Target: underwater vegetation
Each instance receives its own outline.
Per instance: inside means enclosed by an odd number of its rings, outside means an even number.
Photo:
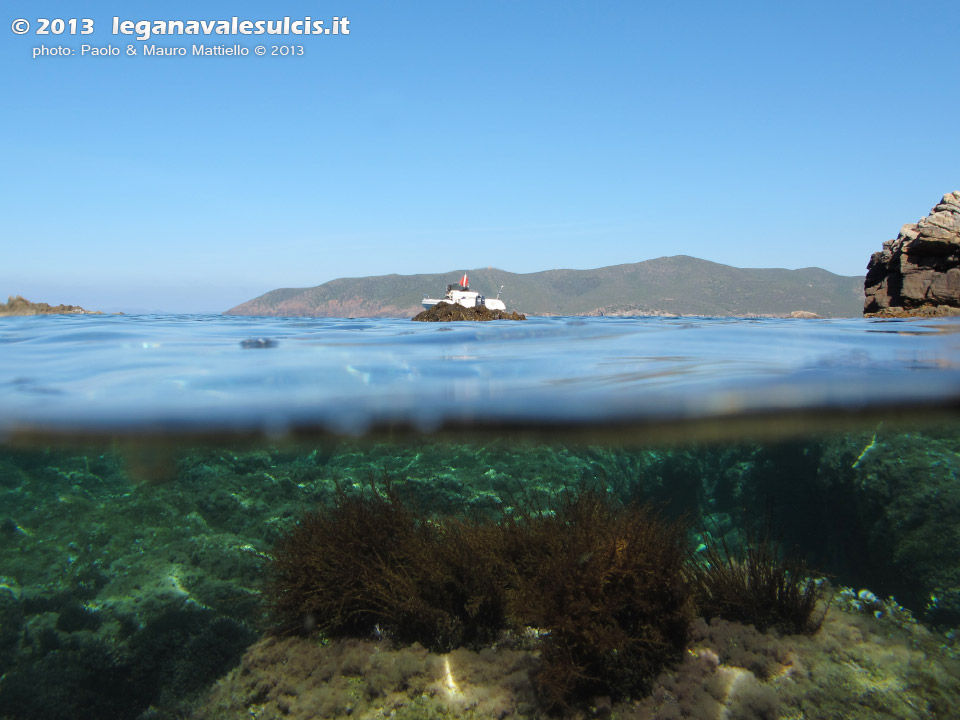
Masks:
[[[442,524],[432,523],[403,503],[388,482],[379,494],[374,487],[369,493],[352,495],[338,488],[332,509],[305,513],[296,527],[277,542],[273,554],[272,577],[264,596],[275,617],[289,628],[316,628],[329,637],[371,637],[385,633],[404,643],[417,642],[439,653],[461,646],[482,645],[493,641],[506,624],[506,598],[490,562],[496,562],[502,542],[494,526],[453,518]]]
[[[753,626],[762,632],[770,628],[789,634],[813,634],[819,629],[825,614],[816,615],[817,605],[826,593],[823,580],[815,577],[804,561],[779,557],[773,542],[767,538],[756,538],[741,545],[741,552],[733,552],[721,536],[721,541],[707,546],[690,573],[691,582],[699,614],[708,620],[716,617]]]
[[[541,705],[550,710],[564,709],[573,702],[607,694],[615,700],[642,695],[658,672],[682,655],[694,609],[683,571],[687,557],[685,524],[661,519],[649,506],[615,504],[594,491],[563,496],[554,512],[521,513],[502,523],[508,541],[505,556],[510,561],[502,575],[508,585],[509,615],[515,632],[530,626],[543,632],[540,669],[533,681]]]
[[[645,691],[628,690],[629,680],[616,682],[633,699],[614,706],[619,718],[768,717],[773,689],[784,717],[954,717],[960,704],[960,673],[949,658],[960,655],[960,545],[955,541],[960,509],[960,432],[955,424],[908,433],[887,425],[852,433],[773,443],[646,448],[551,446],[511,441],[265,445],[0,449],[0,718],[182,718],[215,676],[240,662],[252,673],[223,686],[220,700],[236,712],[207,711],[196,718],[256,717],[317,717],[316,697],[330,702],[324,717],[375,717],[380,710],[422,718],[429,708],[446,708],[449,717],[504,717],[502,709],[530,718],[549,703],[543,660],[555,638],[576,649],[578,625],[548,624],[557,607],[579,604],[574,586],[561,587],[539,618],[517,613],[515,564],[526,557],[534,570],[545,553],[509,554],[503,535],[514,521],[526,535],[525,523],[553,522],[578,486],[597,487],[614,514],[634,501],[653,503],[667,519],[686,515],[696,529],[703,522],[743,560],[743,542],[772,524],[781,547],[793,548],[813,567],[828,574],[838,588],[820,632],[781,637],[774,623],[762,634],[720,615],[694,620],[679,665],[669,661]],[[410,601],[392,621],[380,612],[341,632],[344,639],[320,644],[317,633],[247,647],[261,630],[263,569],[273,548],[309,507],[335,508],[338,482],[349,497],[380,473],[389,473],[412,528],[429,527],[417,536],[422,555],[445,556],[425,582],[412,572],[419,560],[403,561],[404,572],[383,573],[388,563],[374,565],[365,582],[380,578],[386,599],[402,587]],[[601,692],[589,678],[603,664],[582,654],[573,658],[585,670],[566,702],[589,714],[579,698]],[[280,624],[296,630],[336,615],[292,607]],[[459,534],[470,536],[475,526],[483,527],[496,557],[486,565]],[[303,654],[302,679],[286,678],[267,693],[262,688],[295,666],[285,653]],[[570,552],[558,566],[593,571],[570,538]],[[712,613],[688,573],[696,614]],[[469,568],[470,593],[453,592],[464,585],[447,567]],[[485,598],[481,613],[473,613],[465,596]],[[446,658],[461,692],[448,691]],[[334,674],[319,677],[314,651]],[[528,511],[512,509],[519,487]],[[562,586],[564,569],[547,578]],[[382,487],[365,501],[386,498]],[[336,554],[345,539],[334,532]],[[739,713],[749,698],[754,711]],[[381,522],[375,505],[371,525]]]
[[[497,517],[430,517],[405,504],[389,482],[353,494],[339,488],[333,506],[310,511],[276,543],[265,599],[282,630],[318,630],[330,638],[391,639],[403,644],[417,643],[437,653],[460,647],[476,649],[492,644],[505,633],[538,638],[541,662],[531,679],[539,707],[560,712],[603,695],[615,701],[643,696],[661,670],[682,660],[691,625],[701,601],[708,615],[795,632],[813,632],[820,623],[811,619],[821,594],[820,586],[800,578],[797,564],[776,561],[767,549],[748,553],[745,563],[713,553],[711,567],[691,565],[685,521],[664,519],[648,505],[617,503],[590,489],[562,495],[554,508],[532,510],[515,507]]]

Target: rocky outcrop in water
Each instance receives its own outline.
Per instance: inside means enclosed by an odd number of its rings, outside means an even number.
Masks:
[[[526,320],[525,315],[514,311],[509,313],[501,310],[491,310],[485,306],[475,307],[464,307],[458,304],[453,304],[445,302],[441,302],[428,309],[423,311],[412,318],[414,321],[433,322],[462,321],[517,320]]]
[[[90,311],[78,306],[60,304],[56,306],[52,306],[46,303],[34,303],[19,296],[9,296],[6,304],[0,305],[0,316],[17,316],[59,314],[104,314],[98,311]]]
[[[865,281],[864,315],[870,317],[892,317],[960,315],[960,191],[946,194],[927,216],[917,223],[904,225],[896,239],[884,242],[882,251],[873,254],[870,260]]]

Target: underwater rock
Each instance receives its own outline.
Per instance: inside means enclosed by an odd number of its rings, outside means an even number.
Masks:
[[[904,225],[896,239],[884,242],[882,251],[873,254],[868,265],[864,288],[865,294],[864,315],[868,317],[895,317],[960,315],[960,191],[946,194],[927,216],[917,223]]]
[[[694,620],[683,661],[657,675],[647,696],[619,703],[608,698],[594,698],[590,709],[567,717],[616,717],[627,720],[715,720],[720,717],[753,720],[782,717],[851,718],[866,720],[952,718],[960,700],[956,663],[940,645],[940,638],[916,623],[903,626],[838,609],[829,613],[820,631],[813,636],[760,632],[751,626],[720,620]],[[479,651],[460,649],[440,656],[419,646],[394,647],[387,641],[335,640],[323,645],[310,638],[268,636],[248,648],[241,665],[222,677],[190,717],[194,720],[247,720],[253,716],[267,720],[290,720],[389,717],[399,720],[423,719],[518,720],[546,717],[537,705],[533,681],[541,661],[535,639],[524,643],[505,642]]]
[[[363,718],[388,717],[403,720],[471,718],[476,720],[532,717],[535,701],[530,675],[539,663],[530,650],[503,648],[474,651],[459,649],[445,655],[433,654],[418,645],[394,649],[387,641],[374,642],[349,639],[320,644],[310,638],[266,636],[247,650],[241,666],[223,677],[191,717],[197,720],[261,717],[272,720],[312,720],[316,718]]]
[[[171,608],[156,616],[130,639],[127,656],[130,678],[140,699],[168,707],[174,706],[178,698],[185,698],[203,691],[218,678],[237,665],[247,647],[257,639],[257,633],[246,626],[209,609],[185,605],[181,608]]]
[[[188,607],[169,610],[149,621],[142,629],[130,624],[130,642],[119,642],[98,634],[88,618],[79,622],[75,616],[67,626],[62,612],[55,631],[36,616],[32,630],[23,633],[20,652],[3,653],[3,681],[0,685],[0,712],[4,718],[23,720],[132,720],[150,717],[182,717],[178,705],[189,706],[191,701],[239,662],[244,651],[257,637],[253,631],[208,609]],[[147,715],[152,704],[167,709],[169,715]],[[3,621],[23,619],[9,612],[0,616]],[[8,639],[0,649],[10,649]]]
[[[20,316],[54,314],[95,314],[99,315],[104,313],[97,311],[90,311],[78,306],[61,304],[54,306],[44,303],[34,303],[18,295],[8,297],[8,302],[0,306],[0,316]]]
[[[0,686],[0,706],[3,717],[20,720],[99,720],[106,717],[121,720],[134,720],[150,703],[139,698],[137,685],[131,681],[129,666],[110,645],[88,634],[77,634],[66,638],[55,647],[44,647],[42,643],[30,653],[21,653],[7,668]]]
[[[278,341],[268,338],[249,338],[242,341],[240,344],[243,349],[269,349],[278,347]]]
[[[442,302],[418,314],[412,318],[414,321],[433,322],[460,321],[473,320],[477,321],[500,320],[526,320],[525,315],[514,311],[509,313],[501,310],[491,310],[484,306],[469,308],[446,302]]]
[[[19,647],[21,634],[24,623],[24,614],[19,600],[11,589],[4,584],[0,584],[0,677],[6,672],[8,666],[12,664],[15,654]],[[0,583],[4,583],[4,579],[0,577]]]

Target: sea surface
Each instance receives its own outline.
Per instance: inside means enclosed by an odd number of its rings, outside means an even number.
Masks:
[[[714,545],[735,554],[767,537],[781,556],[801,559],[825,587],[823,627],[813,636],[765,631],[723,620],[696,620],[684,656],[627,697],[606,691],[561,710],[571,717],[674,718],[957,717],[960,711],[960,453],[960,320],[907,320],[727,318],[531,318],[524,322],[416,323],[406,320],[169,315],[0,317],[0,720],[75,718],[540,717],[545,711],[536,690],[544,631],[450,652],[399,643],[385,631],[335,641],[310,632],[315,617],[294,637],[275,634],[277,622],[264,598],[278,542],[297,527],[304,513],[336,504],[338,493],[397,493],[433,523],[470,514],[496,518],[528,506],[544,512],[578,493],[597,492],[614,504],[651,503],[663,516],[684,521],[692,564]]]
[[[876,408],[955,407],[960,391],[960,325],[955,321],[804,320],[705,318],[533,318],[524,322],[470,323],[412,323],[406,320],[154,316],[62,316],[5,318],[0,326],[0,434],[26,430],[104,432],[247,430],[280,434],[300,428],[359,437],[384,424],[428,433],[448,425],[577,426],[624,424],[816,411],[851,413]]]

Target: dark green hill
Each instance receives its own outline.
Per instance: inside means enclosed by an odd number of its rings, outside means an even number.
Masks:
[[[637,263],[586,270],[551,270],[521,275],[493,268],[468,270],[471,288],[492,297],[504,285],[502,297],[509,309],[535,315],[631,314],[726,315],[788,315],[795,311],[809,311],[824,317],[860,317],[863,309],[863,277],[839,276],[819,268],[787,269],[742,269],[684,256],[673,256]],[[226,311],[236,315],[378,317],[410,317],[420,311],[423,296],[442,297],[448,283],[456,283],[464,271],[455,270],[441,274],[396,275],[337,279],[312,288],[277,289]]]

